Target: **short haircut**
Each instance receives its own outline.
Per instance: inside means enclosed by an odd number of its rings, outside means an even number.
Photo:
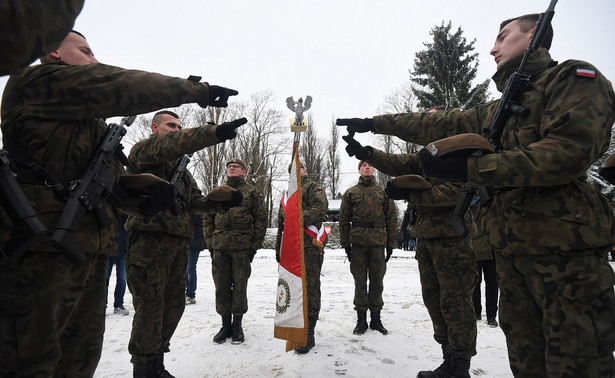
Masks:
[[[541,14],[536,13],[534,14],[528,14],[514,18],[509,19],[504,21],[500,24],[500,31],[507,25],[513,21],[518,20],[520,26],[520,30],[524,33],[528,32],[534,28]],[[543,47],[549,50],[551,46],[553,38],[553,29],[551,24],[549,27],[539,47]]]
[[[40,57],[41,64],[42,63],[49,63],[57,61],[57,59],[52,58],[48,53],[47,55]],[[81,33],[75,30],[72,30],[68,33],[74,33],[80,36],[85,40],[86,40],[85,36]],[[66,38],[67,37],[63,38],[66,39]]]
[[[156,112],[152,120],[152,123],[158,124],[161,121],[162,115],[169,115],[177,119],[179,119],[179,116],[175,113],[171,111],[165,110]]]

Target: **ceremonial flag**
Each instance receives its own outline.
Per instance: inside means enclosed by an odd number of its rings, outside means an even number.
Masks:
[[[302,197],[300,175],[300,170],[298,166],[299,156],[298,148],[294,148],[288,188],[282,199],[282,205],[284,213],[284,227],[280,250],[280,263],[278,269],[279,277],[276,296],[276,310],[274,322],[274,337],[287,340],[286,351],[294,350],[305,346],[307,342],[307,305],[305,271],[303,248],[303,232]]]

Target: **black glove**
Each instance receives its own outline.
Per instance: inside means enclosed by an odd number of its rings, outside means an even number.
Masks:
[[[348,144],[345,149],[350,157],[355,156],[360,160],[364,160],[368,158],[371,154],[370,153],[371,147],[364,147],[350,135],[346,135],[341,138]]]
[[[138,205],[138,208],[143,215],[148,216],[152,216],[163,210],[164,210],[172,206],[175,202],[175,194],[173,185],[161,182],[155,182],[146,188],[148,195],[148,199]]]
[[[208,85],[209,91],[209,98],[208,105],[215,107],[228,107],[228,99],[230,96],[234,96],[238,94],[238,91],[231,89],[214,85]]]
[[[217,127],[215,132],[216,136],[219,140],[224,141],[235,138],[237,136],[236,129],[246,123],[247,123],[247,118],[241,118],[230,122],[226,122],[221,124]]]
[[[385,262],[388,262],[390,258],[391,257],[393,252],[393,248],[390,247],[386,247],[386,253]]]
[[[429,177],[434,177],[454,181],[458,181],[467,182],[467,156],[451,154],[441,158],[435,157],[430,151],[424,148],[419,151],[418,155],[422,166],[423,172]]]
[[[280,251],[278,250],[276,250],[276,255],[275,255],[277,263],[279,264],[280,262]]]
[[[236,191],[232,193],[232,197],[230,200],[226,201],[222,201],[221,203],[223,210],[228,210],[231,208],[241,205],[241,204],[243,200],[243,196],[241,192],[240,191]]]
[[[615,184],[615,167],[603,167],[598,171],[599,175],[603,177],[606,181],[612,184]]]
[[[249,259],[250,263],[252,263],[255,255],[257,251],[256,249],[250,249],[249,252]]]
[[[399,188],[389,181],[388,181],[386,185],[385,192],[387,196],[391,199],[396,200],[408,200],[410,192],[409,190]]]
[[[214,250],[213,249],[209,249],[211,259],[212,258],[213,259],[214,254]]]
[[[358,118],[337,118],[336,121],[336,125],[341,126],[346,126],[349,133],[357,132],[362,133],[370,131],[375,132],[373,121],[371,118],[366,118],[362,119]]]
[[[350,247],[346,247],[345,250],[347,257],[349,262],[351,262],[352,252],[352,248]]]

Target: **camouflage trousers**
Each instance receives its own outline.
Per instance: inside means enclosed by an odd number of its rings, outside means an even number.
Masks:
[[[308,318],[314,319],[318,319],[321,306],[321,298],[320,279],[323,262],[324,251],[306,242],[304,249],[304,261],[306,273],[306,283],[308,312]]]
[[[10,261],[0,258],[0,377],[92,377],[101,356],[105,318],[106,272],[107,255],[86,254],[84,263],[76,264],[61,254],[49,252],[26,252],[18,261]]]
[[[184,311],[185,305],[185,293],[187,277],[187,262],[189,246],[187,238],[168,234],[163,232],[152,232],[132,231],[130,237],[129,248],[126,258],[127,283],[132,296],[135,310],[131,335],[128,347],[129,352],[132,356],[131,362],[137,364],[143,364],[157,356],[169,351],[170,341]]]
[[[384,287],[383,281],[386,271],[386,264],[385,259],[384,246],[369,246],[369,247],[352,244],[352,256],[350,264],[350,270],[353,276],[355,290],[353,303],[357,311],[380,311],[384,304],[382,295]],[[368,278],[369,280],[369,289],[368,286]]]
[[[475,253],[467,239],[457,238],[444,238],[424,239],[418,238],[416,249],[416,258],[418,262],[423,300],[432,321],[434,330],[434,339],[445,348],[451,354],[462,359],[469,359],[476,354],[476,343],[477,331],[475,313],[471,296],[478,281],[478,274]]]
[[[615,349],[615,300],[613,287],[615,280],[613,271],[603,254],[510,256],[497,253],[496,264],[500,279],[500,325],[506,337],[510,366],[515,377],[615,377],[615,361],[612,354]]]
[[[249,260],[249,250],[214,250],[212,258],[212,275],[215,286],[215,290],[216,312],[221,316],[233,314],[240,315],[245,314],[248,310],[247,287],[249,278],[251,274],[251,264]]]

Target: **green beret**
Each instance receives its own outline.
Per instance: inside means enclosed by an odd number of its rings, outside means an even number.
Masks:
[[[391,182],[394,186],[400,189],[409,190],[413,190],[417,191],[428,190],[432,188],[432,185],[421,176],[414,174],[410,174],[408,175],[404,175],[393,178]]]
[[[488,140],[480,135],[473,133],[464,133],[438,140],[427,145],[426,147],[434,156],[441,157],[447,154],[460,152],[469,156],[470,155],[477,151],[482,151],[484,154],[495,153],[495,150]]]

